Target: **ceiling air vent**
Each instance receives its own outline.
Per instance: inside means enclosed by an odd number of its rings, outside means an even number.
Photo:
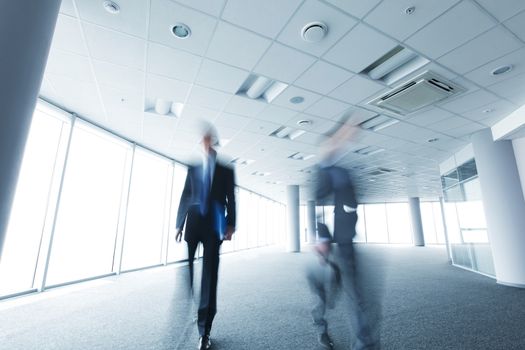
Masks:
[[[402,115],[409,114],[427,106],[455,95],[466,90],[458,85],[452,83],[432,72],[426,71],[412,80],[369,102],[368,104]]]

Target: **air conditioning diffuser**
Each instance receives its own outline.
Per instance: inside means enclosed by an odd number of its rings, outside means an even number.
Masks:
[[[427,106],[455,95],[466,90],[457,84],[452,83],[432,72],[426,71],[408,82],[395,88],[389,92],[367,103],[369,104],[401,115],[409,114]]]

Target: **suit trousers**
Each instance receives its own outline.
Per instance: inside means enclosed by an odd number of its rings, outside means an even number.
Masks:
[[[209,335],[212,327],[213,320],[217,311],[217,291],[219,260],[219,253],[221,242],[211,227],[209,230],[201,231],[198,238],[191,240],[187,240],[188,250],[188,256],[190,275],[190,285],[193,291],[194,260],[195,254],[199,242],[203,243],[203,259],[202,266],[201,289],[197,323],[200,336]]]
[[[336,248],[335,253],[338,265],[341,270],[341,274],[344,293],[350,306],[349,314],[352,329],[355,335],[355,339],[352,348],[356,350],[371,349],[379,349],[379,344],[374,327],[376,326],[371,323],[370,306],[367,302],[363,293],[363,281],[356,256],[353,244],[338,244]]]

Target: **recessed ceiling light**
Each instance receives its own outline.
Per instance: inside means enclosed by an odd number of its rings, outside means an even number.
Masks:
[[[512,70],[513,66],[511,65],[506,65],[499,67],[495,69],[490,73],[493,75],[500,75],[508,72]]]
[[[172,28],[171,30],[174,36],[180,39],[186,39],[191,36],[191,32],[190,28],[186,25],[182,23],[176,23]]]
[[[308,42],[313,43],[320,41],[326,36],[328,29],[325,23],[319,22],[312,22],[304,26],[301,31],[301,35],[304,40]]]
[[[431,143],[435,142],[439,140],[438,138],[433,138],[426,141],[430,143]]]
[[[114,1],[106,0],[107,1],[103,1],[103,6],[106,11],[111,14],[115,15],[119,13],[120,11],[120,6],[116,3]]]
[[[298,125],[303,126],[308,126],[313,124],[314,123],[310,120],[299,120],[297,123]]]
[[[294,96],[296,97],[292,97],[289,101],[293,104],[299,104],[303,102],[304,102],[304,97],[300,96]]]
[[[416,8],[414,7],[416,6],[411,6],[405,9],[405,13],[408,15],[410,15],[414,13]]]

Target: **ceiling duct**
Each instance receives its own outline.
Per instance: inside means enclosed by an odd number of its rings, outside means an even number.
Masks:
[[[373,131],[378,131],[386,128],[393,125],[398,124],[399,120],[389,117],[382,115],[377,115],[359,124],[361,128]]]
[[[369,102],[367,104],[401,115],[406,115],[414,112],[420,109],[465,91],[462,87],[447,80],[430,71],[426,71],[408,82]]]

